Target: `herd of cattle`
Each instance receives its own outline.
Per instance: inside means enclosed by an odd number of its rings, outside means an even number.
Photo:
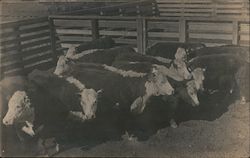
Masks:
[[[136,53],[133,48],[126,46],[120,46],[111,48],[115,42],[108,38],[98,39],[98,40],[83,44],[77,47],[70,47],[65,55],[59,57],[56,67],[46,71],[35,70],[26,77],[17,76],[3,79],[0,84],[1,88],[3,124],[7,126],[12,125],[19,127],[18,135],[21,140],[23,133],[31,137],[38,135],[42,137],[42,133],[49,133],[53,136],[53,131],[64,130],[67,121],[78,121],[83,123],[91,121],[98,121],[116,125],[120,127],[124,123],[123,131],[127,129],[129,125],[125,123],[128,119],[132,120],[137,118],[149,107],[154,107],[152,99],[160,100],[163,105],[169,107],[167,111],[163,112],[169,120],[170,127],[176,128],[175,113],[178,107],[182,106],[183,102],[193,108],[200,105],[199,94],[209,95],[218,92],[229,95],[240,88],[240,95],[242,103],[249,101],[249,77],[249,61],[247,61],[249,54],[247,48],[234,46],[207,47],[203,44],[169,43],[158,43],[147,50],[146,55]]]

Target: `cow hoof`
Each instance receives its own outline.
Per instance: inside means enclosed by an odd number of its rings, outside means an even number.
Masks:
[[[170,126],[173,128],[177,128],[178,126],[175,121],[176,120],[171,119],[170,122]]]
[[[240,103],[241,104],[243,105],[246,104],[246,100],[245,97],[242,97]]]

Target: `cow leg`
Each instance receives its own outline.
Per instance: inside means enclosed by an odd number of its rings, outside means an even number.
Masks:
[[[38,155],[44,157],[42,156],[47,157],[48,157],[47,150],[46,152],[45,144],[43,143],[45,143],[44,139],[40,138],[39,138],[37,142],[37,150],[38,154],[37,152]]]
[[[170,119],[169,123],[172,128],[177,128],[178,126],[174,118],[175,117],[175,113],[178,105],[178,99],[180,99],[176,96],[164,96],[161,98],[165,101],[163,102],[166,102],[166,106],[168,106],[168,114]]]
[[[138,114],[142,113],[146,106],[146,103],[150,96],[146,95],[142,96],[144,97],[139,97],[132,103],[131,107],[131,111],[134,113]]]
[[[170,121],[170,126],[173,128],[177,128],[178,126],[175,120],[172,118]]]
[[[241,96],[240,104],[246,104],[246,100],[245,96]]]

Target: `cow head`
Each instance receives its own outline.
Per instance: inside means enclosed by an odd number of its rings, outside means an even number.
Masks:
[[[153,93],[158,96],[161,95],[170,95],[174,93],[174,89],[173,88],[169,82],[166,76],[157,69],[158,68],[153,67],[152,70],[152,74],[150,75],[150,79],[151,83],[150,81],[151,84],[149,84],[145,87],[151,87],[147,89],[151,90],[149,91],[154,91]]]
[[[86,117],[86,119],[90,119],[95,118],[95,115],[97,108],[98,95],[103,91],[101,90],[97,91],[97,92],[93,89],[83,89],[81,93],[80,92],[81,99],[80,103],[81,103],[82,108]]]
[[[73,63],[72,60],[71,60],[68,58],[64,56],[60,56],[58,60],[56,68],[54,72],[54,74],[55,74],[60,77],[62,77],[64,73],[69,71],[70,69],[70,64]]]
[[[70,46],[65,56],[67,58],[73,58],[73,57],[76,53],[76,47],[74,46]]]
[[[196,89],[198,90],[202,90],[202,91],[204,90],[203,83],[204,78],[205,80],[204,73],[205,69],[199,68],[194,69],[192,72],[191,71],[194,81],[195,81]]]
[[[34,109],[35,108],[31,107],[31,103],[30,100],[25,91],[16,91],[12,96],[9,101],[8,104],[8,111],[5,116],[3,120],[3,123],[6,125],[12,125],[16,122],[26,121],[28,120],[32,122],[33,122],[34,116]]]
[[[172,65],[175,65],[174,68],[178,74],[180,76],[187,80],[190,79],[191,79],[192,75],[188,70],[186,63],[182,60],[180,59],[176,59],[174,60]]]
[[[175,57],[175,59],[182,60],[182,61],[186,61],[187,59],[187,54],[185,49],[180,47],[179,47],[176,52]]]
[[[189,81],[186,83],[186,88],[188,95],[191,99],[191,102],[192,106],[198,106],[199,104],[198,96],[197,95],[197,91],[195,83],[195,81],[193,80]]]

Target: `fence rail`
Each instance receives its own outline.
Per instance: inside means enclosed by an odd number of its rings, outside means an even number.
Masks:
[[[159,10],[161,16],[183,17],[249,17],[249,0],[157,0],[157,2]]]
[[[47,16],[42,18],[35,19],[29,20],[24,20],[20,21],[0,24],[1,29],[0,36],[0,48],[1,62],[0,66],[1,72],[0,77],[2,78],[6,76],[21,74],[25,74],[36,68],[41,69],[48,69],[53,64],[54,64],[52,51],[51,50],[52,44],[51,46],[50,30]]]
[[[245,45],[249,45],[249,18],[209,18],[201,17],[203,18],[181,17],[128,17],[106,16],[64,16],[60,15],[58,16],[51,16],[50,19],[52,19],[55,31],[55,36],[59,38],[63,48],[73,44],[78,44],[82,42],[92,40],[92,32],[96,33],[102,36],[110,36],[116,40],[119,43],[131,44],[137,47],[140,53],[145,52],[146,48],[157,42],[169,41],[172,42],[178,41],[183,42],[203,42],[207,44],[222,44]],[[93,29],[91,23],[94,19],[97,24]]]
[[[138,48],[138,52],[144,53],[147,48],[157,42],[169,41],[170,42],[178,41],[185,42],[203,42],[209,44],[224,44],[245,45],[249,46],[249,18],[212,18],[172,17],[143,17],[99,16],[74,16],[58,15],[30,20],[25,20],[0,24],[0,57],[1,61],[0,68],[1,72],[0,77],[19,74],[25,74],[36,68],[41,69],[47,69],[51,67],[55,64],[56,58],[68,46],[73,44],[77,45],[83,42],[98,38],[101,36],[110,36],[118,43],[131,45]]]

